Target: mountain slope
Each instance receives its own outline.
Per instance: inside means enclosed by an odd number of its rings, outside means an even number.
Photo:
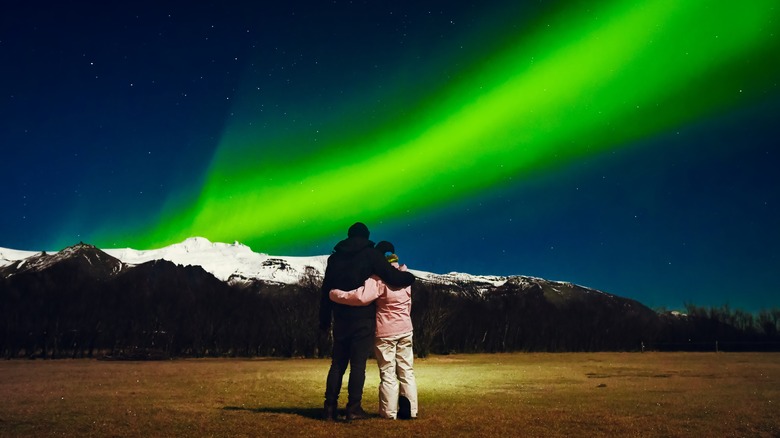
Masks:
[[[33,275],[46,272],[58,272],[67,273],[100,279],[105,279],[121,271],[126,266],[119,260],[91,245],[80,243],[55,253],[48,254],[44,252],[40,253],[34,253],[18,260],[11,260],[4,266],[0,266],[0,277],[28,274]],[[6,254],[13,254],[9,252],[2,251]]]

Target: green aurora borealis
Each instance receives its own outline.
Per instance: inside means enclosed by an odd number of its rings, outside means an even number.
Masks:
[[[356,138],[334,138],[303,156],[276,156],[264,161],[262,151],[269,146],[264,138],[240,138],[228,128],[194,204],[166,212],[150,232],[142,232],[127,243],[141,247],[152,247],[175,242],[196,234],[217,241],[241,241],[271,251],[282,251],[294,242],[340,234],[345,224],[358,219],[370,223],[425,211],[497,185],[517,183],[530,176],[587,155],[628,146],[633,142],[757,99],[777,77],[777,37],[773,34],[778,12],[774,0],[714,5],[707,1],[659,1],[617,1],[590,11],[587,3],[555,11],[530,28],[515,29],[504,48],[468,68],[433,95],[410,97],[406,115],[390,121],[381,129]],[[391,190],[384,188],[388,168],[405,183]],[[755,66],[755,58],[771,61]],[[289,144],[280,146],[294,150],[299,145]]]

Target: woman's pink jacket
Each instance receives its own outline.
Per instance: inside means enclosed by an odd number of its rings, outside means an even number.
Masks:
[[[361,286],[356,289],[348,291],[337,289],[331,290],[329,294],[330,299],[337,303],[354,306],[365,306],[376,300],[377,309],[376,324],[376,337],[384,338],[412,332],[413,328],[411,317],[411,287],[395,288],[386,285],[378,276],[372,276]],[[392,263],[396,268],[403,271],[407,270],[406,264],[400,266],[396,263]]]

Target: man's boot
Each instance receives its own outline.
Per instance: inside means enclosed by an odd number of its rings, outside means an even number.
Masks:
[[[365,412],[361,406],[360,402],[347,406],[347,421],[350,421],[360,419],[366,419],[370,416]]]
[[[323,419],[326,421],[337,421],[337,405],[330,403],[326,401],[324,404]]]

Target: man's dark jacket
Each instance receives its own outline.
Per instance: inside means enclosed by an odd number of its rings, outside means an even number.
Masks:
[[[367,306],[348,306],[332,302],[329,297],[330,289],[352,290],[362,286],[371,275],[378,275],[386,284],[397,287],[403,287],[410,286],[416,278],[409,272],[400,271],[391,265],[379,251],[374,248],[374,243],[363,236],[352,236],[338,243],[334,248],[334,253],[329,257],[321,291],[320,320],[320,328],[326,330],[330,327],[331,317],[331,311],[336,320],[343,319],[351,320],[366,319],[375,319],[376,309],[374,302]]]

